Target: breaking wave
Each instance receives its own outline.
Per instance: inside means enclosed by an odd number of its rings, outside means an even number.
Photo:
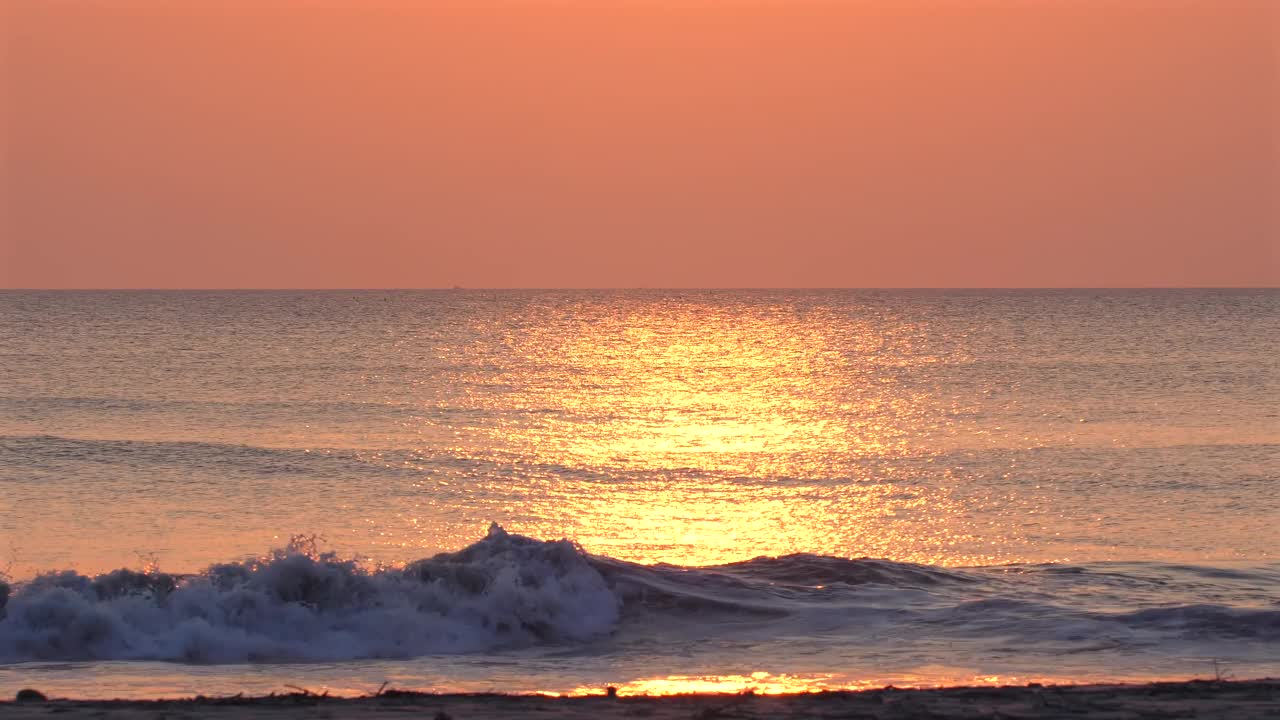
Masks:
[[[609,632],[619,616],[618,598],[576,545],[568,541],[542,542],[507,533],[495,525],[486,538],[459,552],[415,562],[403,568],[368,571],[356,562],[291,550],[277,552],[267,559],[211,566],[201,575],[182,576],[121,570],[91,578],[70,571],[43,575],[6,592],[0,622],[0,660],[8,662],[53,659],[152,659],[194,662],[305,661],[407,657],[431,653],[461,653],[548,642],[585,640]]]
[[[485,538],[458,552],[441,554],[397,568],[373,568],[295,545],[259,560],[215,565],[194,576],[120,570],[91,578],[71,571],[46,574],[11,586],[0,583],[0,663],[54,660],[160,660],[196,663],[313,662],[500,651],[543,645],[582,645],[620,635],[707,632],[753,619],[757,628],[775,621],[832,634],[876,623],[957,638],[985,634],[1082,642],[1135,638],[1144,644],[1174,637],[1280,641],[1280,603],[1274,603],[1275,569],[1235,577],[1246,586],[1265,585],[1261,595],[1239,606],[1205,602],[1150,607],[1132,593],[1133,605],[1122,607],[1098,588],[1165,584],[1162,573],[1196,571],[1202,581],[1211,570],[1150,566],[1098,569],[1050,566],[950,569],[869,559],[853,560],[802,554],[709,567],[645,566],[589,554],[569,540],[541,541],[509,533],[494,524]],[[1105,606],[1065,601],[1060,590],[1065,577],[1083,596],[1107,598]]]

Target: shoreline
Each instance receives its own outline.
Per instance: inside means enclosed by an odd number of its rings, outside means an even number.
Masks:
[[[1034,719],[1089,716],[1116,718],[1174,717],[1219,718],[1280,718],[1280,679],[1251,680],[1196,680],[1126,684],[987,686],[814,692],[794,694],[723,694],[583,696],[484,694],[441,694],[390,689],[376,695],[342,697],[300,692],[254,697],[195,697],[186,699],[142,700],[38,699],[0,702],[0,720],[30,720],[55,714],[67,720],[82,718],[115,718],[119,720],[155,720],[176,715],[187,720],[246,718],[257,720],[290,720],[306,718],[385,718],[388,713],[405,713],[442,720],[501,720],[531,716],[580,720],[643,717],[653,720],[732,718],[743,720],[781,720],[787,718],[866,718],[870,720],[916,717],[950,719],[993,717]]]

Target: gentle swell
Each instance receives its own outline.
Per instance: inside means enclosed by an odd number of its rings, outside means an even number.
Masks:
[[[384,477],[387,473],[410,472],[405,464],[416,459],[410,452],[388,453],[350,449],[316,449],[278,448],[244,444],[188,441],[97,440],[45,435],[0,435],[0,460],[7,458],[54,466],[60,462],[127,463],[134,467],[156,466],[165,468],[178,467],[201,471],[213,466],[234,470],[245,470],[264,475],[309,473],[314,474],[372,474]]]

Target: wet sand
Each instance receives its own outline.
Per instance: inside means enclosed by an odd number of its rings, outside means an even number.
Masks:
[[[578,720],[647,718],[651,720],[708,720],[719,718],[742,720],[782,720],[790,718],[863,718],[869,720],[909,718],[965,719],[974,718],[1034,719],[1057,718],[1263,718],[1280,719],[1280,680],[1232,681],[1195,681],[1134,685],[986,687],[909,690],[889,689],[854,692],[830,692],[789,695],[728,695],[551,697],[491,694],[458,695],[388,691],[377,697],[335,698],[298,693],[254,698],[205,698],[147,701],[59,700],[0,703],[0,720],[111,718],[119,720],[208,719],[295,720],[341,718],[368,719],[400,716],[458,720],[499,720],[509,718],[567,718]]]

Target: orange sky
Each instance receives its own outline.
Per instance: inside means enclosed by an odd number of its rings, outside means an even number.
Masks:
[[[1280,3],[1269,0],[452,0],[0,0],[0,162],[0,287],[230,287],[1039,286],[1280,285]]]

